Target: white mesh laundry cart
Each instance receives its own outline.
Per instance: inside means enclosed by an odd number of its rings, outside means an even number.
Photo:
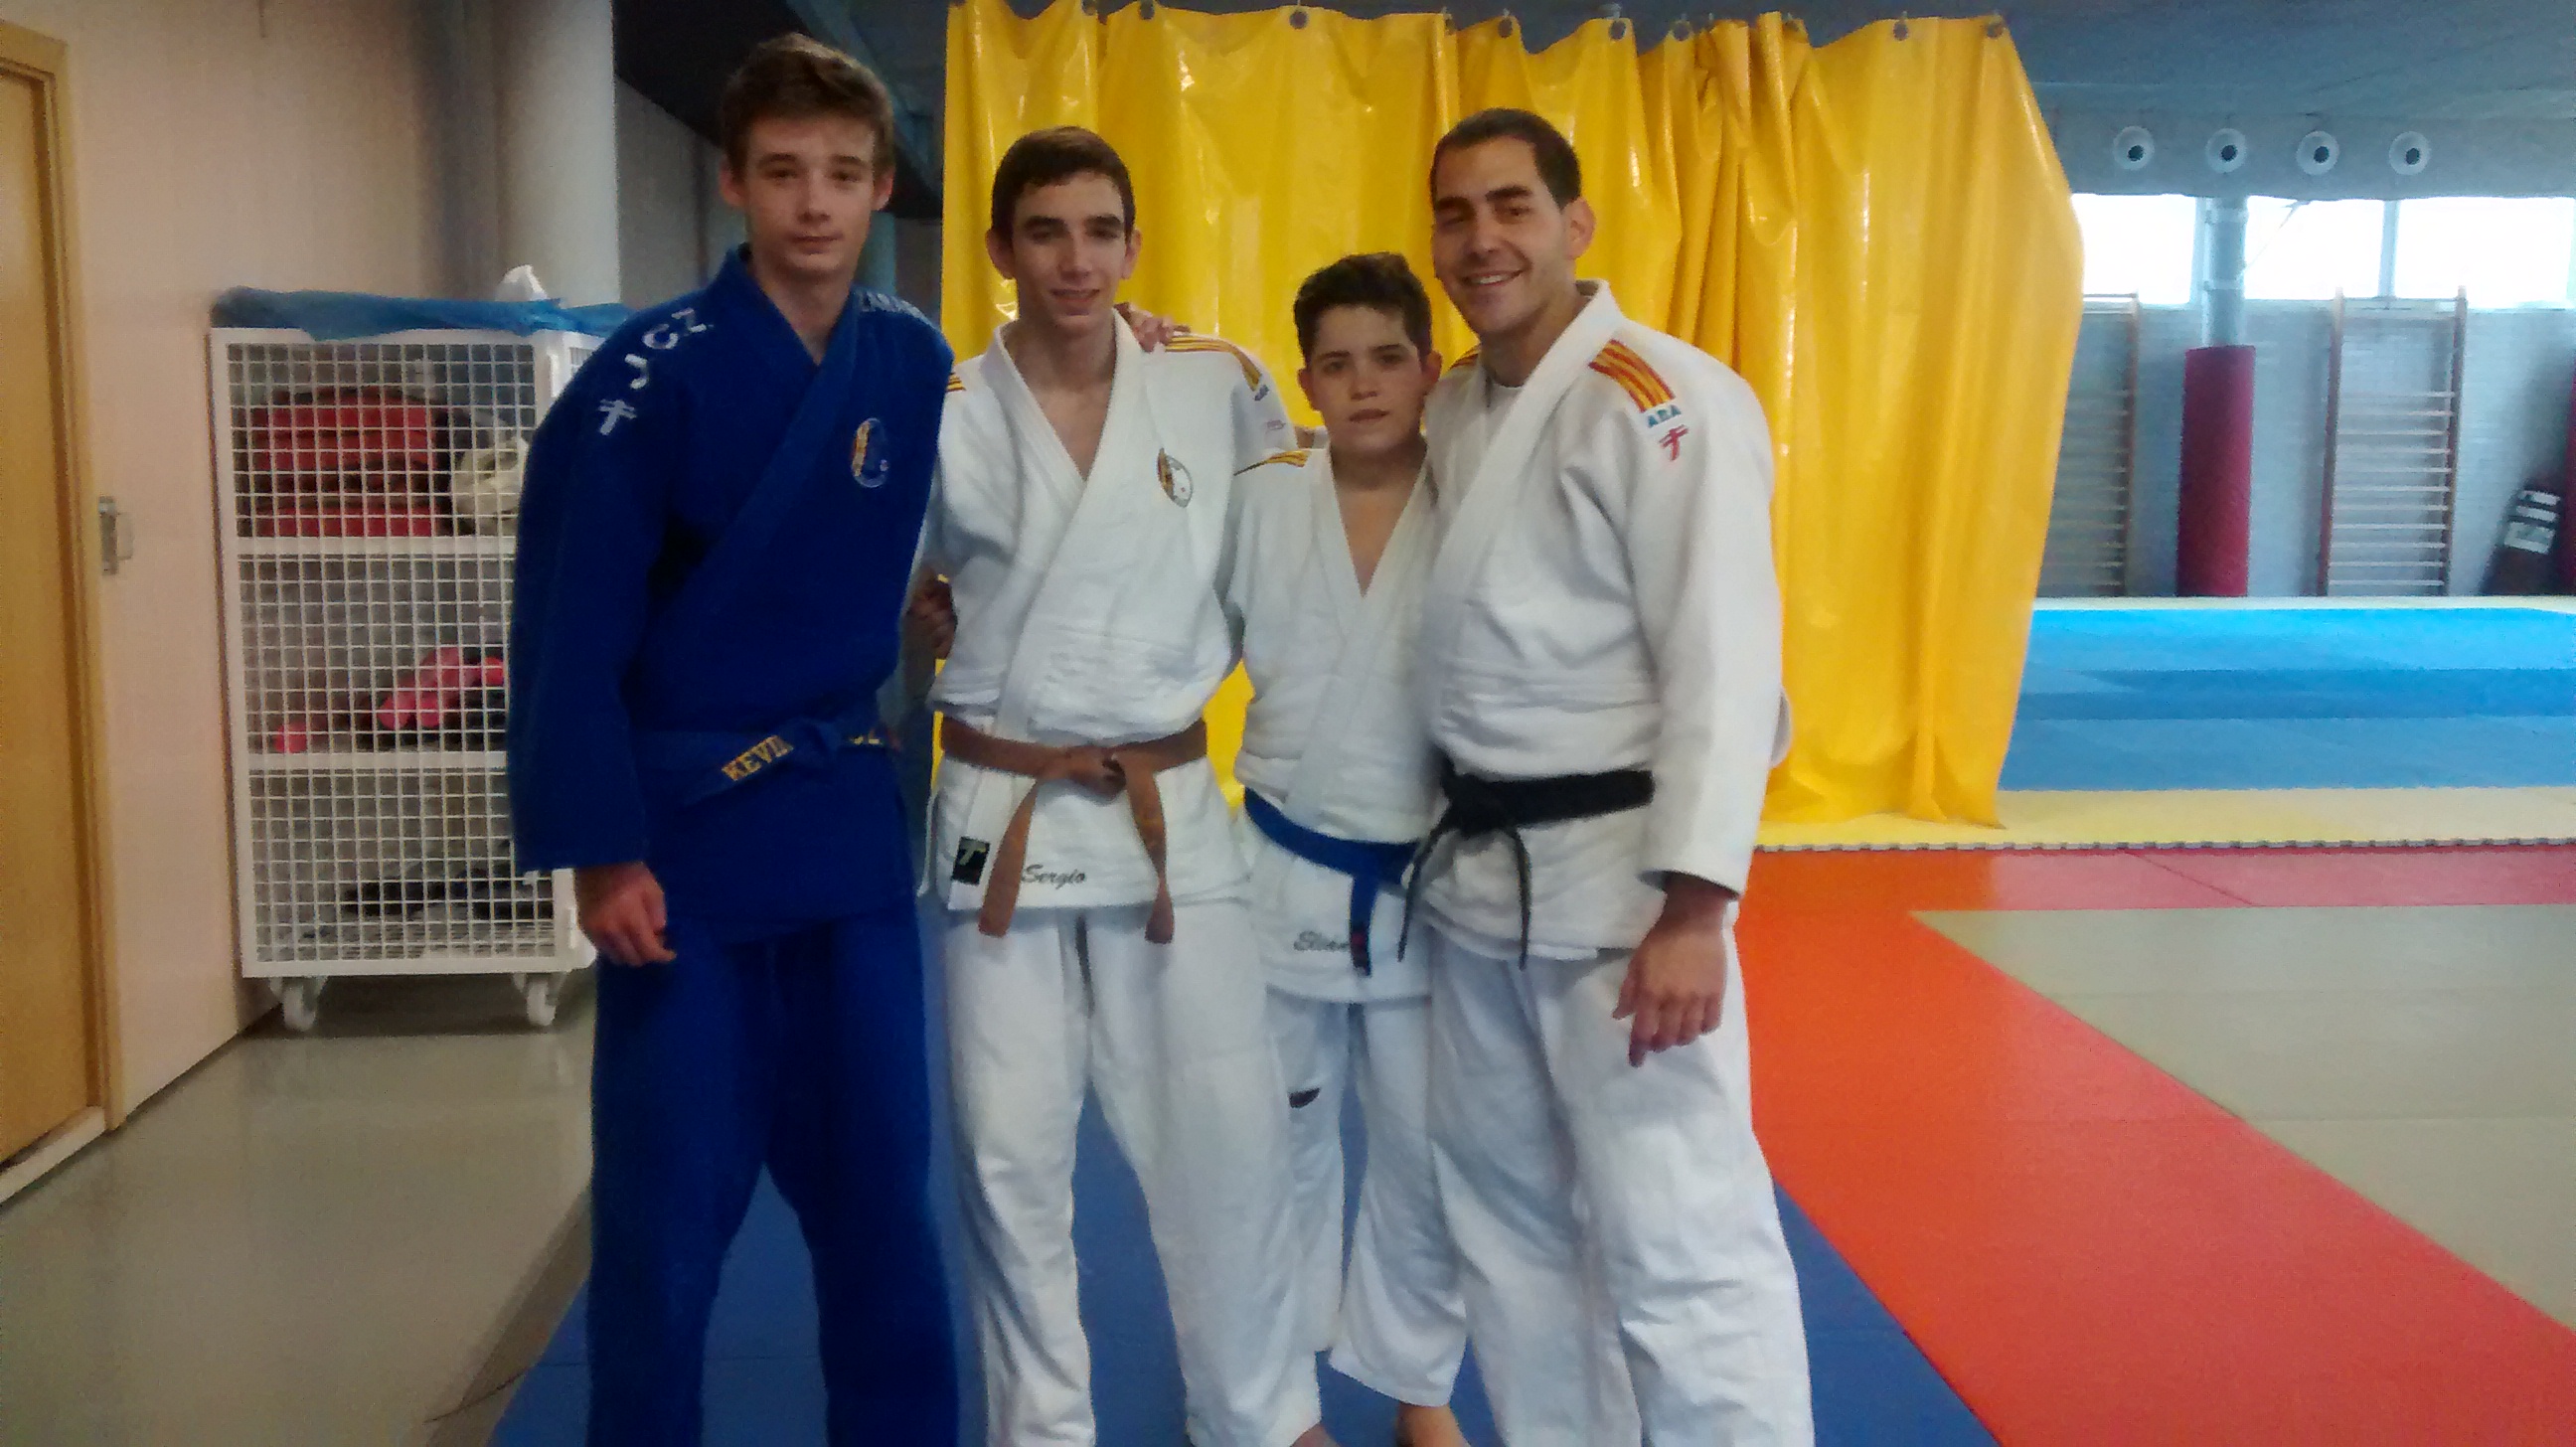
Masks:
[[[301,332],[216,328],[209,339],[226,646],[240,961],[246,977],[270,981],[293,1028],[311,1028],[325,981],[343,975],[494,974],[513,978],[533,1025],[550,1025],[564,978],[591,958],[574,925],[568,876],[521,874],[512,857],[503,748],[507,646],[519,465],[527,438],[594,342],[568,333],[405,332],[357,341],[316,342]]]

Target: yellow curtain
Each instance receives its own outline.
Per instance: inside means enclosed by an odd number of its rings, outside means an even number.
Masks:
[[[965,0],[950,10],[943,325],[961,354],[983,347],[1013,304],[982,254],[990,171],[1013,137],[1044,124],[1093,125],[1134,169],[1145,251],[1131,298],[1250,347],[1288,385],[1298,361],[1287,301],[1308,271],[1352,250],[1399,250],[1429,280],[1426,170],[1432,142],[1457,117],[1496,104],[1547,114],[1576,144],[1602,233],[1582,272],[1611,282],[1628,314],[1692,341],[1743,373],[1766,403],[1779,464],[1773,535],[1786,599],[1788,676],[1799,738],[1771,785],[1771,817],[1815,822],[1883,811],[1992,824],[2041,556],[2064,392],[2080,314],[2080,256],[2066,184],[2009,36],[1992,20],[1890,21],[1813,48],[1799,25],[1775,15],[1645,40],[1624,20],[1597,20],[1533,55],[1509,18],[1453,32],[1437,14],[1358,19],[1316,8],[1218,16],[1137,4],[1096,20],[1070,0],[1023,20],[1002,0]],[[1230,760],[1245,698],[1239,677],[1209,711],[1217,755]],[[1444,352],[1463,350],[1465,329],[1443,302],[1435,325]]]

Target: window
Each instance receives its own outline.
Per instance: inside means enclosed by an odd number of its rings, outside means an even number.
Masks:
[[[2394,290],[2401,297],[2449,298],[2466,285],[2473,306],[2493,307],[2535,303],[2565,303],[2570,300],[2571,242],[2576,242],[2576,198],[2441,197],[2404,200],[2399,203]]]
[[[2248,206],[2246,296],[2255,299],[2326,299],[2340,290],[2347,296],[2367,297],[2379,295],[2385,204],[2374,200],[2295,202],[2273,197],[2252,197]]]
[[[2073,199],[2082,238],[2084,257],[2083,289],[2088,295],[2136,294],[2147,305],[2181,305],[2191,302],[2198,201],[2190,196],[2076,194]]]

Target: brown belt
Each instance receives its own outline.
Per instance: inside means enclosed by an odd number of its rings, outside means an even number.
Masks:
[[[1031,778],[1036,782],[1021,801],[996,849],[979,915],[979,932],[995,938],[1006,934],[1014,913],[1039,786],[1067,780],[1106,798],[1124,791],[1158,884],[1146,931],[1150,943],[1170,943],[1175,926],[1166,864],[1166,825],[1155,774],[1207,757],[1207,736],[1204,721],[1162,738],[1121,745],[1048,746],[998,737],[942,714],[939,739],[944,753],[965,763]]]

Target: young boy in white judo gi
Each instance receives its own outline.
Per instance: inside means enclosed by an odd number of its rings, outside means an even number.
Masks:
[[[1430,1447],[1464,1446],[1447,1404],[1467,1341],[1455,1252],[1441,1216],[1428,1142],[1428,984],[1422,950],[1399,956],[1403,876],[1434,809],[1436,775],[1413,684],[1420,591],[1436,542],[1435,504],[1420,427],[1424,400],[1440,376],[1427,294],[1400,255],[1346,256],[1305,280],[1293,305],[1304,366],[1297,379],[1326,425],[1330,447],[1283,453],[1238,477],[1226,603],[1254,689],[1236,772],[1245,789],[1239,833],[1251,867],[1250,904],[1289,1101],[1305,1338],[1342,1373],[1399,1402],[1398,1442]],[[1356,1079],[1369,1147],[1346,1278],[1342,1096]]]
[[[1621,316],[1607,286],[1574,279],[1594,227],[1573,149],[1546,121],[1522,111],[1487,111],[1462,121],[1436,146],[1431,178],[1435,270],[1480,344],[1435,390],[1426,417],[1445,530],[1424,592],[1418,682],[1442,765],[1444,804],[1419,883],[1433,956],[1433,1135],[1445,1208],[1461,1253],[1470,1325],[1500,1426],[1511,1442],[1806,1443],[1813,1437],[1799,1294],[1749,1111],[1747,1045],[1732,927],[1771,770],[1788,737],[1769,511],[1772,456],[1761,406],[1743,380],[1696,348]],[[1571,1339],[1570,1304],[1597,1299],[1618,1334],[1609,1380]]]
[[[947,1006],[970,1301],[986,1367],[989,1437],[994,1444],[1091,1444],[1096,1437],[1070,1227],[1076,1127],[1087,1087],[1098,1092],[1107,1121],[1141,1184],[1171,1300],[1192,1440],[1200,1447],[1282,1447],[1323,1442],[1313,1360],[1291,1306],[1285,1107],[1227,805],[1207,758],[1202,710],[1235,661],[1217,586],[1235,473],[1294,440],[1281,400],[1257,362],[1218,339],[1183,335],[1148,354],[1113,307],[1139,256],[1132,186],[1117,153],[1092,132],[1065,127],[1020,138],[996,167],[987,255],[1017,285],[1019,316],[954,378],[940,440],[940,479],[924,541],[924,571],[947,578],[954,636],[933,693],[945,751],[930,830],[930,881],[945,907]]]

